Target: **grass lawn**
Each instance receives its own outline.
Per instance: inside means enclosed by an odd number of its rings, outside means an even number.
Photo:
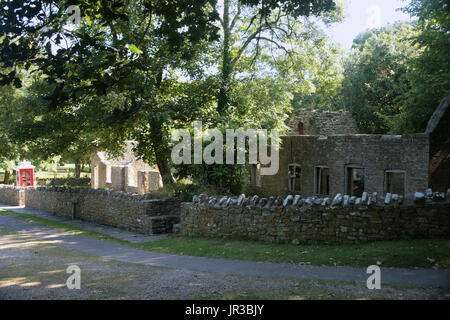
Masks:
[[[154,251],[196,256],[254,261],[337,266],[360,266],[365,267],[379,263],[384,267],[450,268],[450,240],[421,240],[376,242],[364,244],[344,245],[306,245],[274,244],[252,241],[206,238],[197,238],[178,236],[171,236],[170,238],[154,242],[138,243],[133,243],[115,238],[101,233],[80,229],[66,224],[25,214],[21,214],[6,210],[0,208],[0,214],[6,214],[23,220],[30,221],[92,237],[110,241],[135,248]]]

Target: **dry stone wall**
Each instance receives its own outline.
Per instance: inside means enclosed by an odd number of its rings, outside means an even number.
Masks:
[[[273,242],[306,243],[354,243],[384,240],[423,238],[450,238],[450,189],[447,194],[428,191],[404,197],[391,194],[381,197],[376,193],[365,193],[359,198],[338,194],[333,198],[302,197],[298,195],[294,196],[261,198],[257,196],[250,197],[216,198],[203,195],[193,197],[193,203],[183,203],[181,223],[175,227],[177,232],[190,236],[236,237]]]
[[[25,188],[15,187],[16,186],[6,185],[0,184],[0,203],[16,206],[23,206],[25,203]]]
[[[10,186],[0,186],[0,203],[15,205],[23,205],[27,208],[41,210],[60,216],[72,218],[73,212],[76,219],[85,220],[147,234],[167,233],[172,231],[173,225],[180,221],[180,201],[176,199],[149,199],[145,196],[117,191],[112,191],[97,189],[73,189],[61,187],[18,188]],[[22,194],[21,203],[16,199]]]

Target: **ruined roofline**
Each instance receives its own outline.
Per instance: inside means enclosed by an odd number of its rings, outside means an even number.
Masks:
[[[134,161],[130,160],[122,161],[123,159],[108,158],[103,151],[98,151],[94,153],[98,156],[98,157],[101,163],[108,166],[115,167],[126,167],[132,165]],[[115,164],[112,162],[121,162]]]
[[[104,151],[97,151],[95,152],[94,152],[98,157],[99,158],[101,163],[105,165],[109,165],[110,162],[106,157],[103,152]]]
[[[447,111],[450,105],[450,95],[449,95],[443,99],[440,104],[435,111],[432,116],[431,116],[426,129],[425,133],[430,134],[434,132],[437,127]]]
[[[118,157],[111,156],[106,151],[97,149],[92,154],[97,155],[101,163],[105,165],[117,167],[125,167],[131,165],[135,162],[142,160],[134,154],[134,150],[138,143],[132,140],[125,140],[125,147],[122,152],[122,155]]]

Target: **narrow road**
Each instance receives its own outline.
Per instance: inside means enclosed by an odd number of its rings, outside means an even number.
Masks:
[[[291,264],[285,264],[241,261],[177,255],[154,252],[136,249],[106,241],[75,234],[58,229],[47,227],[37,223],[28,222],[5,215],[0,215],[0,225],[51,243],[62,248],[91,255],[120,261],[153,266],[166,267],[227,275],[237,275],[260,276],[274,278],[317,279],[367,282],[368,275],[365,268],[350,267],[302,266]],[[388,284],[406,285],[420,287],[435,287],[450,288],[450,270],[385,268],[381,268],[381,283]],[[8,207],[9,210],[15,211],[15,208]]]

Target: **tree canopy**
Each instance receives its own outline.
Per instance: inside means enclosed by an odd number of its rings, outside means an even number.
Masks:
[[[325,35],[320,26],[343,21],[343,9],[341,1],[325,0],[199,0],[194,3],[190,0],[161,1],[157,0],[0,0],[0,166],[7,168],[20,157],[31,156],[44,160],[58,155],[75,162],[84,160],[95,147],[114,153],[120,150],[125,140],[132,139],[138,141],[137,154],[149,163],[157,165],[166,184],[174,181],[170,153],[171,149],[170,132],[173,128],[190,127],[193,121],[201,120],[206,127],[283,129],[292,109],[305,108],[350,109],[363,133],[396,133],[421,132],[441,99],[449,93],[449,9],[446,0],[411,0],[404,10],[418,19],[410,23],[399,23],[380,29],[367,30],[356,38],[351,52],[347,53]],[[212,165],[178,171],[180,177],[196,176],[209,183],[242,185],[244,170],[239,166],[226,168]],[[80,8],[79,20],[76,12],[68,8]]]
[[[345,70],[341,93],[344,106],[352,111],[354,117],[361,131],[365,133],[392,133],[395,126],[395,121],[399,114],[403,111],[399,102],[403,94],[411,89],[408,77],[411,68],[408,62],[418,54],[418,47],[413,45],[411,38],[415,36],[416,32],[410,23],[400,23],[395,25],[381,29],[371,30],[358,36],[354,41],[352,51],[345,62]]]
[[[441,101],[450,92],[449,73],[450,39],[449,33],[450,19],[450,13],[447,0],[413,0],[403,10],[417,18],[410,23],[400,23],[380,29],[371,30],[359,35],[354,41],[352,52],[346,60],[344,78],[341,91],[339,95],[344,107],[350,109],[356,119],[361,131],[365,133],[386,133],[399,134],[419,132],[424,132],[429,119]]]
[[[123,132],[125,127],[136,128],[135,132],[124,132],[139,138],[146,132],[153,143],[148,146],[141,145],[142,156],[147,160],[156,162],[166,181],[170,181],[168,164],[167,145],[163,139],[167,120],[171,117],[186,117],[187,113],[176,108],[167,110],[168,104],[159,101],[168,101],[168,95],[176,77],[175,71],[181,68],[195,75],[196,67],[190,64],[204,41],[212,41],[217,35],[217,29],[214,23],[217,17],[213,6],[216,1],[200,0],[193,6],[191,1],[182,0],[176,1],[71,1],[70,4],[79,6],[83,15],[82,23],[78,26],[67,27],[67,1],[47,1],[31,0],[2,2],[0,9],[0,33],[4,35],[0,52],[2,59],[2,83],[13,83],[17,86],[22,85],[16,76],[18,69],[34,67],[36,72],[41,72],[41,81],[48,85],[48,94],[43,98],[49,102],[44,105],[49,121],[34,119],[34,130],[52,138],[53,142],[63,145],[67,142],[66,135],[72,135],[74,140],[85,134],[83,120],[92,125],[96,122],[112,131]],[[104,108],[103,118],[88,117],[91,107],[97,107],[102,99],[117,95],[122,103],[113,107]],[[58,136],[57,131],[64,133]]]
[[[419,47],[420,55],[414,56],[409,63],[412,71],[408,76],[410,83],[410,90],[404,93],[400,102],[403,111],[398,117],[396,121],[397,132],[411,133],[412,132],[424,132],[429,119],[443,98],[445,98],[450,92],[450,3],[446,0],[412,0],[404,11],[414,16],[418,19],[415,25],[416,36],[412,38],[413,44]]]

